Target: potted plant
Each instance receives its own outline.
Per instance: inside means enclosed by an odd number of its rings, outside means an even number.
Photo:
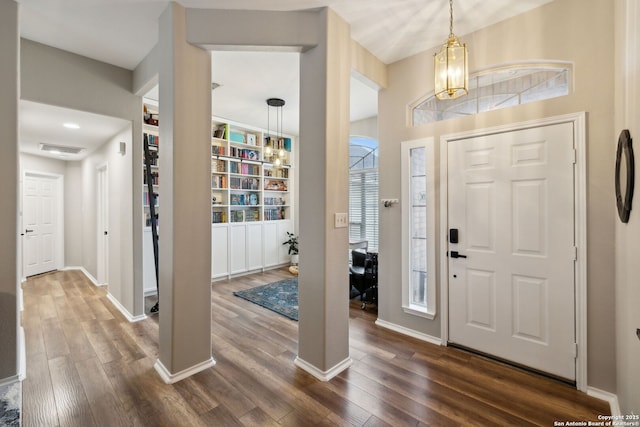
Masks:
[[[287,231],[287,235],[288,239],[282,245],[289,245],[288,249],[288,253],[291,257],[291,264],[296,265],[298,264],[298,257],[299,259],[298,252],[299,254],[298,245],[298,237],[293,233]]]

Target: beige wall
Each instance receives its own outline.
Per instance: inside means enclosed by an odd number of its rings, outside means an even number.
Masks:
[[[640,30],[636,24],[640,18],[640,7],[637,0],[616,0],[616,7],[616,79],[615,126],[606,146],[612,151],[616,150],[616,141],[621,130],[628,129],[634,142],[635,160],[635,193],[629,222],[624,224],[616,218],[616,277],[615,284],[616,306],[616,343],[617,393],[622,414],[640,413],[640,343],[636,335],[636,328],[640,328],[640,311],[637,307],[640,303],[640,265],[639,261],[640,247],[640,181],[639,156],[640,150],[637,143],[640,139],[640,126],[637,121],[640,116]]]
[[[614,280],[614,226],[612,182],[614,156],[609,142],[613,133],[613,74],[610,65],[613,61],[613,8],[608,0],[557,0],[544,6],[461,38],[469,46],[471,71],[509,62],[540,60],[570,61],[574,63],[574,90],[569,96],[413,128],[407,127],[407,105],[433,89],[433,49],[389,66],[389,87],[380,91],[379,104],[380,174],[380,193],[388,197],[400,197],[400,142],[430,136],[436,137],[434,166],[438,177],[439,153],[438,142],[441,135],[583,111],[587,111],[588,236],[588,385],[609,391],[615,390]],[[431,321],[405,314],[401,307],[401,270],[400,209],[383,209],[380,214],[380,298],[379,317],[385,321],[436,337],[440,336],[441,317]]]

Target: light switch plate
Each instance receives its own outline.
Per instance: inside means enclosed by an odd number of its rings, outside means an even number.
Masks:
[[[334,214],[335,224],[335,228],[344,228],[348,227],[348,214],[346,213],[336,213]]]

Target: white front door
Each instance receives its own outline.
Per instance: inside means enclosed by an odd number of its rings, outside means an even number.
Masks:
[[[59,235],[57,212],[58,201],[57,188],[57,178],[49,177],[26,174],[23,183],[23,250],[24,276],[28,277],[57,269],[56,254]]]
[[[570,380],[575,380],[575,312],[574,265],[576,257],[574,234],[574,192],[573,171],[575,158],[572,123],[555,125],[451,141],[448,148],[448,227],[457,231],[458,243],[454,243],[456,231],[449,233],[449,341],[488,354]]]

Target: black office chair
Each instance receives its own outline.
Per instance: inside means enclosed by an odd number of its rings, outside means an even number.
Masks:
[[[365,310],[366,303],[375,301],[376,297],[376,276],[375,267],[372,260],[364,249],[355,249],[351,251],[352,257],[352,262],[350,266],[350,276],[349,280],[350,290],[356,292],[352,297],[360,296],[362,304],[361,308]]]

